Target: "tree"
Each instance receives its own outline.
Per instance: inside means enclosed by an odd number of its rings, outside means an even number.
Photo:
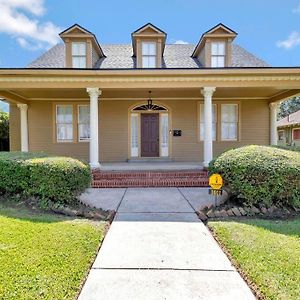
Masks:
[[[1,112],[0,110],[0,151],[8,151],[9,149],[9,114],[5,112]]]
[[[279,108],[278,117],[280,119],[284,118],[293,113],[299,110],[300,110],[300,97],[295,97],[293,98],[282,102]]]

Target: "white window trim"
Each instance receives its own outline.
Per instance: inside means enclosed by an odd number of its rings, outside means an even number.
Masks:
[[[214,103],[211,105],[215,107],[215,122],[212,122],[212,124],[216,124],[215,125],[216,130],[215,128],[216,134],[214,139],[213,137],[213,140],[214,142],[218,140],[218,105],[215,103]],[[201,124],[205,125],[203,124],[205,123],[204,118],[202,122],[201,118],[201,107],[202,105],[204,110],[204,103],[200,103],[199,106],[199,127],[198,138],[200,142],[204,141],[204,135],[202,139],[201,136]]]
[[[72,42],[71,47],[71,51],[72,63],[72,67],[75,68],[73,62],[73,58],[85,58],[85,67],[78,67],[81,68],[87,68],[87,43],[83,41],[81,42]],[[73,45],[76,44],[84,44],[85,46],[85,55],[79,55],[73,54]],[[77,66],[76,68],[78,68]]]
[[[143,41],[141,44],[141,64],[142,68],[149,68],[154,69],[152,68],[157,68],[157,42],[153,41]],[[143,54],[143,45],[145,44],[154,44],[155,46],[155,50],[156,54],[154,55]],[[144,57],[151,58],[149,57],[154,57],[155,59],[155,66],[153,67],[144,67],[143,64],[143,59]]]
[[[140,118],[140,114],[131,112],[130,117],[130,145],[131,157],[139,157],[140,147],[139,138]],[[133,147],[133,131],[135,131],[136,135],[137,143],[137,147]],[[136,120],[136,124],[135,122],[136,128],[134,128],[133,118],[137,119]]]
[[[236,142],[240,140],[239,135],[239,128],[240,124],[239,123],[240,113],[239,108],[239,104],[235,103],[223,103],[219,105],[221,106],[220,109],[220,140],[223,142]],[[237,113],[237,117],[236,126],[237,124],[236,133],[236,139],[223,139],[222,132],[222,106],[225,105],[234,105],[238,108],[236,109]],[[228,123],[232,123],[234,122],[230,122]]]
[[[169,157],[169,139],[170,141],[169,132],[169,113],[167,112],[163,113],[159,113],[159,120],[160,136],[159,141],[160,139],[160,157]],[[163,120],[167,121],[166,122],[166,131],[164,132],[163,124]],[[164,134],[167,138],[166,145],[164,145],[163,140]]]
[[[86,139],[80,139],[79,132],[79,124],[80,126],[79,119],[79,108],[83,106],[88,106],[89,108],[89,104],[80,104],[78,105],[77,106],[77,128],[78,142],[82,143],[86,143],[90,142],[90,138]],[[89,122],[88,124],[90,125]]]
[[[55,130],[56,142],[59,143],[74,143],[74,112],[73,105],[67,104],[57,104],[55,110]],[[59,106],[68,106],[72,108],[72,140],[60,140],[58,139],[57,130],[57,124],[61,124],[57,122],[57,111]],[[65,123],[68,124],[70,123]]]
[[[226,67],[226,42],[224,41],[213,41],[211,44],[211,67],[216,68],[221,68]],[[213,44],[223,44],[224,46],[224,54],[220,55],[221,54],[217,54],[217,55],[212,53],[212,48]],[[213,67],[212,64],[213,58],[220,58],[220,57],[224,59],[224,65],[222,66],[218,66],[218,65]]]
[[[296,130],[300,130],[300,127],[295,127],[297,128],[293,128],[292,131],[292,141],[300,141],[300,139],[294,139],[294,131]]]

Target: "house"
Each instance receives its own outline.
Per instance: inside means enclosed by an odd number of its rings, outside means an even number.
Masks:
[[[293,113],[282,119],[277,122],[278,140],[278,144],[286,146],[284,145],[300,146],[300,110],[297,110],[299,111]]]
[[[0,96],[10,104],[10,150],[45,151],[51,154],[72,156],[88,161],[93,168],[98,168],[102,163],[136,161],[160,161],[193,162],[206,167],[213,157],[228,149],[250,144],[268,145],[277,143],[276,114],[277,103],[300,93],[300,67],[272,67],[234,42],[237,33],[221,23],[203,33],[196,45],[166,44],[167,33],[152,24],[148,23],[131,34],[132,44],[103,45],[93,33],[76,24],[59,33],[63,43],[56,45],[25,68],[9,69],[0,69]]]

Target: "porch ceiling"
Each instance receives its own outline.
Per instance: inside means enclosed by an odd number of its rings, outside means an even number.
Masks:
[[[102,92],[101,98],[105,100],[142,100],[148,98],[148,90],[152,91],[151,97],[158,100],[162,99],[166,100],[171,99],[180,99],[182,100],[199,99],[203,98],[200,92],[200,86],[199,88],[179,89],[174,88],[170,89],[103,89]],[[88,100],[89,97],[85,89],[81,88],[73,89],[40,89],[25,88],[21,89],[0,90],[0,97],[7,98],[9,101],[9,95],[17,99],[30,100]],[[242,88],[238,87],[235,88],[231,87],[218,87],[213,96],[214,99],[224,99],[224,100],[232,98],[241,99],[253,98],[257,99],[260,98],[264,99],[269,98],[272,100],[277,101],[286,96],[289,97],[300,93],[300,90],[296,89],[290,90],[281,88],[269,87],[246,87]]]

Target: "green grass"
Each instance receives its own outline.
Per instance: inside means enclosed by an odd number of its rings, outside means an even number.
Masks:
[[[79,291],[104,235],[105,222],[94,222],[86,220],[73,219],[61,216],[42,213],[34,213],[25,209],[8,207],[0,203],[0,299],[53,299],[57,300],[62,299],[74,299]]]
[[[231,255],[234,261],[258,288],[267,299],[296,299],[300,299],[300,219],[280,221],[256,219],[239,221],[223,221],[209,222],[209,227],[213,229],[218,239]]]

